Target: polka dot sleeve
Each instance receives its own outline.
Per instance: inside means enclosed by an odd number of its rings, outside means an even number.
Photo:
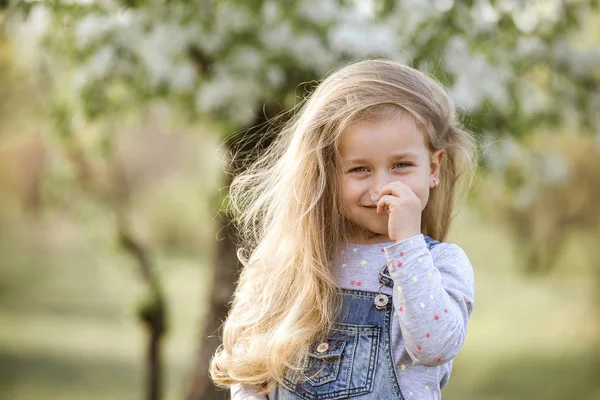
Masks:
[[[389,272],[394,282],[393,303],[398,316],[401,331],[406,349],[413,361],[426,366],[437,366],[448,362],[456,356],[464,343],[469,317],[472,313],[474,301],[474,277],[472,267],[465,253],[459,246],[449,243],[440,243],[429,250],[422,234],[404,240],[384,248]]]

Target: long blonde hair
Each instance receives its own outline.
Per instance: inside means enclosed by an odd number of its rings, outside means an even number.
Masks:
[[[469,185],[476,162],[476,149],[473,137],[458,126],[453,105],[445,89],[438,83],[417,70],[395,62],[382,60],[366,60],[345,66],[327,77],[297,110],[266,151],[232,182],[230,189],[230,203],[241,243],[237,254],[243,266],[228,316],[223,327],[223,342],[211,360],[210,375],[217,386],[226,387],[238,382],[262,388],[261,394],[269,393],[283,378],[286,368],[297,369],[310,344],[322,338],[331,328],[339,312],[339,288],[332,279],[329,268],[338,246],[347,239],[348,224],[340,204],[339,145],[342,135],[352,123],[365,119],[388,118],[401,112],[408,112],[417,122],[431,152],[445,148],[445,159],[441,166],[439,187],[431,191],[429,201],[422,214],[422,233],[442,241],[448,232],[458,187]]]

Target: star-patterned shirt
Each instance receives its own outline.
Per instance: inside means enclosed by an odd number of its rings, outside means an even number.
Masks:
[[[468,321],[474,306],[474,277],[472,267],[464,251],[455,244],[442,242],[429,249],[422,234],[395,243],[391,242],[364,245],[347,243],[343,245],[331,269],[332,275],[341,288],[377,292],[380,286],[379,272],[386,263],[395,288],[384,286],[382,292],[393,296],[394,316],[390,334],[395,368],[401,390],[405,399],[441,399],[441,388],[447,384],[452,368],[452,360],[459,352],[465,339]],[[258,396],[249,386],[235,385],[231,387],[232,400],[266,400],[267,396]]]

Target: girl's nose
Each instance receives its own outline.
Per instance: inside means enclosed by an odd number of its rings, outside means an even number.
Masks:
[[[382,189],[384,187],[378,187],[380,186],[376,187],[375,192],[372,192],[370,196],[370,198],[372,201],[376,201],[377,196]]]

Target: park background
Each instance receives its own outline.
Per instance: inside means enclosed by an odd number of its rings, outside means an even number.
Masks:
[[[228,157],[242,136],[259,138],[266,131],[253,128],[300,101],[326,73],[349,61],[376,57],[391,58],[417,67],[447,85],[465,124],[480,142],[480,168],[469,195],[464,198],[449,237],[469,253],[475,271],[476,299],[465,346],[455,361],[452,379],[443,393],[446,400],[560,399],[600,399],[600,12],[597,1],[519,0],[305,0],[299,1],[239,0],[122,0],[20,1],[2,0],[0,12],[0,400],[219,399],[206,379],[207,359],[218,342],[218,326],[231,292],[236,269],[226,216],[218,211],[226,196]]]

